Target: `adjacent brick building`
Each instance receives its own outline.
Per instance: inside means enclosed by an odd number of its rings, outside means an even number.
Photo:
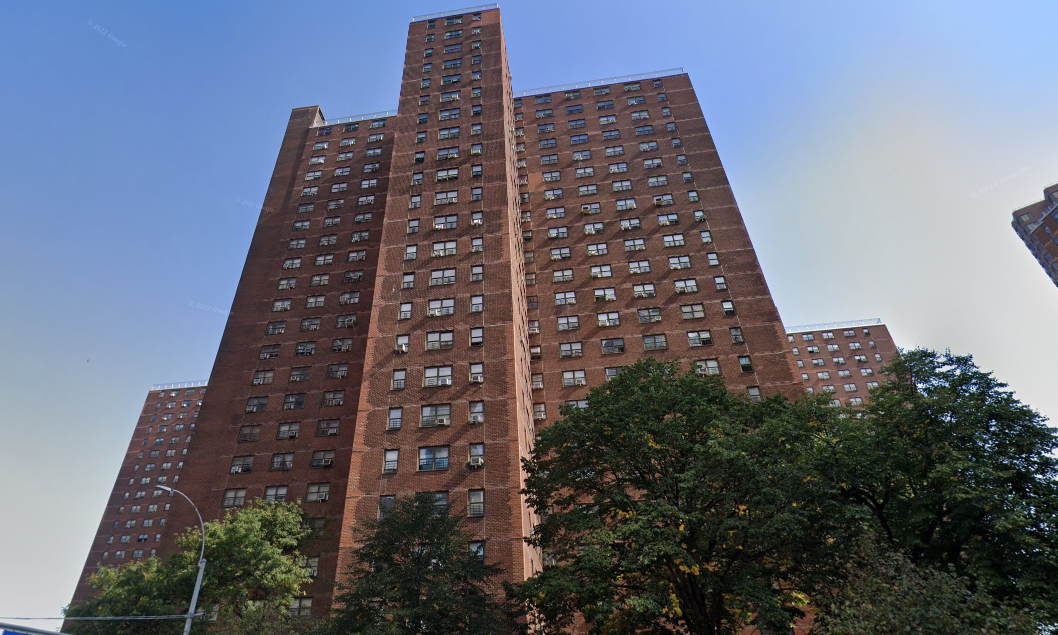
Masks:
[[[172,495],[153,488],[157,485],[179,486],[191,441],[194,434],[207,382],[197,381],[154,385],[148,393],[85,564],[73,601],[77,602],[91,592],[86,580],[101,566],[118,565],[155,554],[167,530]]]
[[[1055,285],[1058,285],[1058,212],[1058,183],[1045,188],[1043,200],[1013,211],[1012,226]]]
[[[869,391],[883,380],[881,371],[899,351],[887,329],[880,319],[861,320],[789,327],[786,331],[794,364],[807,392],[831,394],[833,406],[861,406],[869,397]]]
[[[301,501],[316,535],[303,549],[319,574],[295,605],[297,612],[325,613],[360,522],[383,513],[395,498],[428,491],[466,516],[472,533],[489,540],[486,557],[503,565],[510,579],[522,579],[541,569],[539,555],[523,544],[535,521],[521,496],[521,458],[529,453],[537,428],[556,418],[561,403],[583,404],[586,392],[643,355],[683,361],[753,399],[777,392],[798,393],[781,324],[688,75],[678,70],[516,92],[511,86],[499,10],[493,6],[416,18],[410,25],[398,109],[364,116],[327,120],[318,107],[293,109],[227,323],[181,487],[210,519],[253,499]],[[177,505],[169,524],[192,525],[194,513]]]

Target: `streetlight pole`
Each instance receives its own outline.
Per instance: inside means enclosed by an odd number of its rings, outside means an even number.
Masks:
[[[204,569],[206,565],[204,554],[206,541],[205,536],[204,522],[198,509],[187,495],[176,489],[161,485],[156,485],[155,488],[172,493],[176,493],[183,497],[192,506],[199,520],[202,539],[197,577],[184,627],[183,635],[190,635],[192,624],[203,577]]]

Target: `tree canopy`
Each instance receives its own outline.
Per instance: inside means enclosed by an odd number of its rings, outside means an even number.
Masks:
[[[538,620],[552,631],[568,626],[579,613],[593,632],[686,633],[705,634],[738,632],[745,624],[787,628],[799,615],[806,598],[797,580],[820,562],[842,531],[831,485],[814,474],[812,457],[820,429],[837,414],[811,397],[792,403],[777,397],[758,404],[727,391],[720,378],[680,372],[679,366],[647,359],[628,367],[617,377],[588,393],[588,408],[564,407],[563,418],[541,432],[531,458],[525,461],[527,500],[543,516],[532,540],[556,564],[519,587],[519,596],[531,604]]]
[[[829,633],[888,632],[906,607],[904,626],[916,629],[914,611],[955,632],[1026,632],[1058,623],[1058,469],[1054,454],[1058,438],[1042,418],[969,357],[918,349],[903,352],[885,372],[886,380],[861,411],[829,408],[825,398],[806,396],[792,402],[776,396],[758,404],[726,390],[721,380],[681,371],[679,365],[643,359],[588,395],[588,408],[565,407],[562,420],[543,430],[526,467],[525,496],[542,518],[530,542],[544,550],[550,566],[515,590],[544,631],[556,631],[581,619],[593,633],[736,633],[749,624],[766,629],[789,629],[809,604]],[[947,606],[947,620],[926,617],[939,606]]]
[[[230,512],[222,519],[205,523],[207,564],[198,605],[200,610],[214,608],[228,633],[239,627],[237,622],[253,611],[284,612],[302,586],[310,581],[307,569],[301,566],[297,546],[305,533],[301,527],[302,510],[294,503],[264,503],[256,501],[246,507]],[[88,580],[95,593],[83,603],[67,607],[68,617],[107,616],[172,615],[186,613],[197,572],[202,535],[197,527],[177,536],[178,551],[165,560],[153,557],[112,568],[102,567]],[[182,632],[183,623],[178,620],[144,621],[122,622],[73,622],[68,631],[82,635],[163,635]]]
[[[1014,602],[1052,622],[1058,621],[1058,466],[1054,453],[1058,439],[1043,417],[1018,400],[1008,387],[977,367],[971,357],[920,349],[906,351],[886,370],[887,382],[873,392],[862,416],[843,419],[829,470],[845,500],[863,509],[871,527],[885,546],[905,555],[912,563],[939,566],[970,577],[995,598]]]
[[[503,572],[497,565],[487,563],[484,557],[485,543],[476,541],[461,525],[461,517],[451,515],[448,505],[437,505],[433,494],[419,494],[413,499],[399,500],[378,519],[363,527],[362,540],[353,553],[353,561],[338,595],[331,628],[334,634],[383,635],[448,635],[452,633],[501,633],[505,627],[504,607],[491,595],[500,588],[491,582]]]

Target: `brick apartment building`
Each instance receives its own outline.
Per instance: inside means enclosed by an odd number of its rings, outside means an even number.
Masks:
[[[101,566],[112,566],[155,555],[167,530],[172,494],[153,489],[155,485],[179,486],[205,392],[207,381],[153,385],[147,396],[91,547],[73,599],[77,603],[91,591],[86,580]]]
[[[861,406],[869,397],[869,391],[883,380],[881,371],[899,351],[887,328],[880,319],[861,320],[789,327],[786,331],[794,364],[807,392],[830,394],[832,406]]]
[[[1013,211],[1012,226],[1055,285],[1058,285],[1058,212],[1058,183],[1045,188],[1043,200]]]
[[[778,315],[689,78],[682,69],[517,92],[512,89],[499,10],[492,6],[415,18],[410,25],[398,107],[395,111],[328,120],[317,106],[293,109],[214,365],[195,440],[180,486],[210,519],[253,499],[301,501],[315,535],[304,548],[319,574],[293,608],[300,613],[326,613],[358,526],[401,497],[428,491],[464,515],[474,535],[489,539],[486,556],[518,581],[541,569],[540,557],[523,543],[535,522],[522,497],[520,460],[563,403],[583,404],[586,392],[643,355],[683,362],[727,381],[731,390],[750,396],[799,392]],[[176,505],[169,525],[194,525],[192,510]]]

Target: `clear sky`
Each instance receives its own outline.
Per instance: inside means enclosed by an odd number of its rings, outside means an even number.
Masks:
[[[457,4],[406,0],[402,2],[7,2],[0,33],[0,432],[0,616],[54,616],[68,603],[149,385],[208,377],[290,109],[318,103],[330,118],[396,107],[408,23],[413,15],[458,8]],[[576,1],[535,0],[502,2],[507,47],[516,90],[683,66],[689,72],[785,324],[882,317],[902,347],[925,346],[971,354],[1043,413],[1058,417],[1052,362],[1058,357],[1058,292],[1009,226],[1012,209],[1041,198],[1044,187],[1058,180],[1056,54],[1048,26],[1058,23],[1058,4],[1046,2],[897,1]]]

